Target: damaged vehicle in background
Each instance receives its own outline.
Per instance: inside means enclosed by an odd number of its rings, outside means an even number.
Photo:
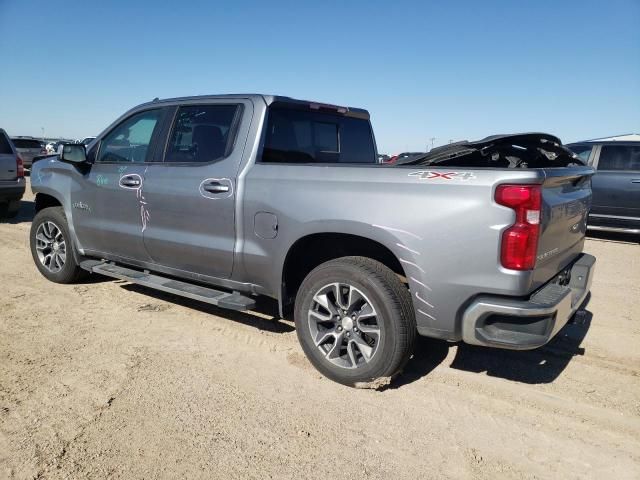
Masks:
[[[546,344],[573,316],[587,298],[596,260],[583,252],[587,215],[591,201],[590,179],[594,171],[566,149],[556,137],[538,133],[489,137],[478,142],[459,142],[389,164],[379,164],[368,111],[270,95],[240,94],[155,100],[131,109],[100,134],[87,152],[83,145],[65,145],[59,157],[34,164],[32,178],[37,212],[32,224],[30,243],[34,263],[45,277],[57,283],[73,283],[90,271],[234,310],[253,310],[258,294],[276,299],[282,316],[293,309],[298,338],[311,363],[327,377],[349,386],[368,386],[397,375],[412,353],[416,335],[497,348],[530,349]]]

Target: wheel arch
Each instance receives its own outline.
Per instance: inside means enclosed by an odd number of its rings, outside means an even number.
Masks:
[[[295,299],[296,294],[305,277],[317,266],[327,261],[346,256],[362,256],[378,261],[389,268],[406,282],[406,274],[399,259],[393,251],[382,243],[368,237],[350,233],[330,232],[318,232],[305,235],[294,242],[288,250],[283,263],[281,274],[281,288],[279,299],[280,313],[284,314],[292,304]]]
[[[35,197],[35,213],[37,213],[45,208],[58,206],[62,207],[63,205],[60,199],[53,195],[46,193],[37,193]]]

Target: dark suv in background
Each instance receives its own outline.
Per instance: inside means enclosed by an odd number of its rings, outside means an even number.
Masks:
[[[597,169],[592,179],[593,202],[589,217],[588,228],[592,230],[611,231],[640,234],[640,141],[595,140],[566,145],[583,160]]]
[[[20,201],[25,191],[24,168],[23,162],[15,147],[4,130],[0,128],[0,217],[15,217],[18,213],[20,206]]]

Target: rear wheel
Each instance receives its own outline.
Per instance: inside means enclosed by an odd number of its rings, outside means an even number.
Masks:
[[[37,268],[48,279],[57,283],[73,283],[87,274],[76,262],[73,249],[73,245],[69,231],[67,221],[62,207],[50,207],[42,210],[36,214],[32,223],[30,234],[31,253]]]
[[[298,292],[295,308],[295,319],[298,338],[305,353],[313,365],[328,378],[349,386],[369,383],[384,377],[392,377],[398,373],[411,355],[416,333],[415,318],[409,292],[393,272],[381,263],[365,257],[344,257],[321,264],[306,277]]]

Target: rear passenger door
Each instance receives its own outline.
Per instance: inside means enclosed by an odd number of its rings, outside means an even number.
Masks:
[[[253,110],[250,101],[228,99],[207,103],[184,104],[174,108],[172,125],[168,130],[162,163],[150,165],[145,174],[145,198],[148,203],[149,219],[144,234],[144,241],[147,251],[154,263],[179,271],[197,279],[201,276],[220,278],[228,278],[232,273],[236,235],[235,229],[236,183]]]
[[[600,147],[596,165],[597,173],[592,177],[593,201],[592,214],[608,215],[640,218],[640,144],[605,144]]]

